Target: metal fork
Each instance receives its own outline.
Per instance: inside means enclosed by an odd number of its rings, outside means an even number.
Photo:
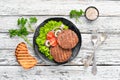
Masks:
[[[95,75],[97,74],[97,70],[96,61],[96,56],[95,52],[97,47],[98,39],[97,30],[94,30],[91,38],[92,43],[94,48],[93,57],[93,63],[92,70],[92,74]]]
[[[103,44],[107,37],[106,33],[102,33],[98,36],[98,40],[96,44],[97,44],[96,49],[101,45]],[[87,56],[87,58],[85,62],[84,63],[85,68],[89,67],[91,62],[92,62],[93,58],[93,53],[90,54],[92,55]],[[95,72],[97,72],[96,69]],[[96,42],[95,40],[94,42]],[[96,35],[97,37],[97,34]],[[92,38],[91,37],[91,39],[92,39]]]

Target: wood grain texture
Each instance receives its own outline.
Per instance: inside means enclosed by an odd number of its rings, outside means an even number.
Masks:
[[[107,38],[103,45],[101,45],[99,49],[108,50],[120,50],[120,36],[119,38],[120,35],[116,34],[107,34],[108,37]],[[13,38],[9,38],[9,37],[8,33],[1,33],[0,35],[2,39],[0,39],[0,43],[1,41],[2,43],[0,46],[1,51],[3,48],[3,50],[6,49],[15,49],[16,45],[20,42],[25,41],[22,39],[17,37]],[[93,48],[92,49],[91,38],[91,34],[82,34],[82,49],[92,50]],[[33,34],[30,34],[28,37],[28,38],[31,42],[32,44]]]
[[[85,17],[82,17],[79,19],[82,23],[77,22],[77,24],[74,19],[70,19],[69,16],[36,16],[38,19],[38,21],[36,25],[33,24],[34,28],[35,28],[40,24],[46,19],[56,17],[62,17],[67,19],[73,22],[78,28],[78,30],[79,28],[81,32],[85,33],[89,33],[92,31],[89,31],[95,29],[93,28],[98,28],[99,30],[99,32],[103,32],[112,33],[110,34],[115,33],[115,34],[118,33],[119,35],[120,31],[120,26],[119,28],[120,22],[120,17],[99,17],[96,21],[90,22],[85,19]],[[8,32],[8,30],[13,28],[15,28],[13,29],[18,28],[17,25],[17,19],[23,17],[29,18],[31,16],[0,16],[0,32]]]
[[[77,80],[119,80],[120,78],[120,66],[98,66],[98,74],[95,76],[94,77],[91,73],[91,67],[87,68],[89,69],[85,71],[84,67],[80,66],[70,66],[72,67],[66,66],[37,66],[29,70],[23,70],[23,68],[18,66],[3,66],[5,67],[0,66],[0,80],[18,80],[16,79],[23,80],[49,80],[47,79],[52,80],[74,80],[72,79]]]
[[[97,64],[100,65],[120,65],[120,58],[119,53],[120,49],[119,45],[120,47],[120,39],[119,35],[115,34],[114,35],[108,34],[108,38],[107,39],[104,43],[104,44],[99,47],[96,53],[97,57]],[[18,65],[15,58],[14,53],[15,47],[16,49],[17,44],[23,41],[22,39],[15,37],[17,38],[9,38],[8,33],[1,33],[0,35],[2,38],[1,40],[0,38],[0,42],[4,43],[2,45],[1,43],[0,50],[0,58],[1,62],[0,64],[3,65]],[[85,55],[89,54],[93,52],[93,47],[90,40],[91,36],[91,34],[82,34],[82,46],[78,56],[77,57],[77,58],[70,63],[66,65],[82,65],[80,59],[81,61],[81,57],[83,57]],[[33,56],[37,57],[36,56],[32,48],[30,47],[29,48],[30,52]],[[32,42],[33,33],[32,35],[31,33],[28,37],[31,41]],[[38,65],[41,64],[39,65],[44,65],[44,62],[43,64],[39,58],[38,57],[39,63],[38,61]],[[48,65],[47,63],[46,65]]]
[[[34,0],[36,1],[32,0],[1,0],[0,3],[0,15],[68,15],[71,9],[79,9],[77,10],[81,9],[85,10],[88,6],[95,6],[99,9],[101,17],[102,16],[120,16],[120,9],[119,11],[120,7],[120,3],[119,1],[115,2],[117,1],[97,1],[97,0],[94,2],[90,2],[86,0],[87,1],[83,0],[63,0],[65,1],[57,0],[58,1],[50,0]]]
[[[18,80],[16,79],[23,80],[74,80],[120,80],[120,54],[119,56],[120,48],[120,0],[95,0],[95,2],[89,2],[89,0],[55,0],[4,0],[0,0],[0,43],[1,41],[0,48],[0,80]],[[82,34],[82,46],[80,51],[78,55],[73,61],[69,63],[64,65],[58,66],[53,65],[51,66],[40,59],[37,56],[34,52],[33,49],[28,46],[31,55],[37,58],[38,60],[38,65],[33,68],[29,70],[23,70],[23,68],[17,63],[14,52],[15,48],[19,42],[23,41],[23,40],[16,37],[11,39],[8,34],[8,30],[14,28],[14,29],[18,28],[16,23],[18,18],[22,16],[28,18],[31,16],[36,16],[38,19],[38,21],[34,28],[35,28],[42,22],[46,19],[48,18],[55,17],[63,17],[70,20],[71,21],[79,28]],[[99,28],[99,32],[106,32],[108,36],[107,40],[104,43],[104,44],[99,47],[96,53],[98,68],[98,72],[96,76],[91,75],[91,66],[86,70],[81,62],[81,58],[86,55],[93,52],[93,47],[90,40],[91,38],[91,30],[96,29],[94,28]],[[97,7],[100,12],[100,16],[96,21],[90,22],[86,20],[83,16],[79,19],[82,21],[82,24],[78,23],[76,23],[74,19],[70,19],[68,15],[69,15],[70,10],[75,9],[80,10],[78,9],[82,9],[85,10],[88,6],[92,6],[91,5]],[[33,33],[28,34],[28,38],[32,43]]]
[[[101,65],[108,66],[108,65],[112,66],[113,65],[120,66],[120,58],[119,54],[120,50],[99,50],[96,52],[97,60],[97,65]],[[5,66],[9,65],[10,66],[16,65],[19,65],[17,62],[15,55],[14,50],[1,50],[0,53],[0,65],[3,66],[3,65]],[[91,53],[93,51],[89,50],[81,50],[78,55],[73,61],[66,64],[64,65],[74,65],[72,66],[79,65],[83,65],[81,62],[81,60],[83,57],[84,56]],[[37,58],[38,62],[37,66],[38,65],[52,65],[54,64],[47,63],[46,61],[46,63],[40,59],[39,58],[31,49],[30,54]]]

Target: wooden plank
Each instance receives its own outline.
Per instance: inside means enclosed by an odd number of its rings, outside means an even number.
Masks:
[[[97,60],[97,64],[100,65],[120,65],[120,55],[119,54],[120,50],[98,50],[96,53]],[[4,66],[9,65],[19,65],[17,62],[15,55],[14,50],[1,50],[0,53],[0,65],[6,65]],[[85,56],[93,52],[90,50],[83,50],[82,48],[80,52],[79,52],[77,57],[72,61],[64,65],[84,65],[81,63],[81,59]],[[37,66],[38,65],[54,65],[56,64],[52,64],[47,62],[42,61],[33,51],[33,50],[28,49],[30,50],[30,54],[35,57],[37,58],[38,62]]]
[[[80,0],[82,1],[78,0],[69,0],[71,1],[67,0],[62,1],[60,0],[55,1],[53,0],[39,0],[33,1],[35,0],[16,0],[18,1],[14,0],[3,0],[1,1],[0,2],[0,15],[68,15],[70,11],[70,10],[75,9],[79,10],[80,8],[84,10],[89,6],[95,6],[99,9],[101,17],[102,16],[120,16],[120,5],[119,7],[120,2],[118,1],[97,1],[97,0],[94,2],[93,3],[88,1]]]
[[[15,48],[18,43],[23,41],[23,39],[17,37],[13,38],[10,38],[8,34],[9,33],[2,33],[0,34],[1,38],[0,41],[2,44],[0,46],[1,51],[3,48],[3,50],[6,49],[15,49]],[[100,46],[100,49],[107,50],[111,50],[109,49],[115,50],[119,50],[120,48],[120,36],[119,38],[120,35],[118,34],[107,34],[108,38],[106,40],[103,45]],[[82,49],[90,50],[94,49],[92,48],[91,39],[91,34],[82,34]],[[30,34],[28,37],[28,38],[31,42],[32,44],[33,34]]]
[[[95,29],[93,28],[98,28],[99,30],[99,32],[115,33],[120,33],[120,26],[119,28],[120,17],[99,17],[96,21],[90,22],[88,21],[83,17],[80,18],[80,21],[82,21],[81,25],[79,22],[77,24],[74,19],[71,19],[67,16],[36,16],[38,19],[38,21],[36,25],[32,25],[34,26],[37,26],[41,23],[46,19],[53,17],[63,17],[73,22],[78,28],[78,30],[79,28],[81,32],[85,33],[89,33],[92,31],[89,31]],[[17,25],[17,19],[21,17],[21,16],[0,16],[0,25],[1,23],[0,28],[0,32],[8,32],[8,30],[14,28],[18,28]],[[28,18],[31,16],[22,16],[24,17]],[[33,27],[35,28],[37,27]]]
[[[15,79],[24,80],[39,80],[37,79],[46,80],[71,80],[75,79],[73,80],[119,80],[120,78],[120,66],[98,66],[98,72],[96,76],[93,76],[91,73],[91,68],[90,66],[86,72],[82,66],[37,66],[29,70],[23,70],[21,67],[17,66],[0,66],[0,80],[17,80]]]

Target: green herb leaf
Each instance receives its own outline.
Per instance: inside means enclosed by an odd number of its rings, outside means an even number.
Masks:
[[[18,26],[19,25],[21,24],[21,20],[19,18],[17,21]]]
[[[18,32],[18,30],[16,29],[13,29],[9,30],[10,37],[12,37],[17,36]]]
[[[20,36],[22,35],[27,36],[29,32],[27,31],[26,27],[21,27],[19,30],[17,35]]]
[[[84,14],[84,12],[81,8],[79,11],[75,10],[71,10],[69,16],[70,14],[70,18],[75,18],[77,23],[78,19],[78,18]]]
[[[23,26],[25,26],[27,22],[27,19],[22,17],[23,18],[18,18],[18,22],[17,20],[18,24],[18,25]]]
[[[11,29],[9,30],[9,35],[10,35],[10,37],[15,37],[15,36],[19,36],[20,38],[23,38],[25,42],[26,41],[31,46],[33,45],[30,42],[27,37],[28,34],[30,33],[28,32],[27,27],[29,27],[31,30],[32,28],[30,28],[31,27],[31,24],[29,24],[29,23],[36,23],[37,22],[37,18],[36,17],[32,17],[30,19],[31,22],[28,22],[27,18],[23,18],[23,17],[22,18],[18,18],[17,23],[19,27],[19,29]],[[28,25],[27,24],[28,23]],[[26,26],[28,26],[26,27]],[[30,27],[29,27],[30,26]]]
[[[29,19],[30,23],[36,23],[37,22],[37,18],[35,17],[30,17]]]

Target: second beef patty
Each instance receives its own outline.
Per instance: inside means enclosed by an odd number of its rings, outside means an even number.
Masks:
[[[56,62],[60,62],[60,63],[68,61],[71,56],[72,52],[72,51],[68,49],[64,49],[62,48],[58,45],[54,47],[52,47],[50,48],[50,52]]]

